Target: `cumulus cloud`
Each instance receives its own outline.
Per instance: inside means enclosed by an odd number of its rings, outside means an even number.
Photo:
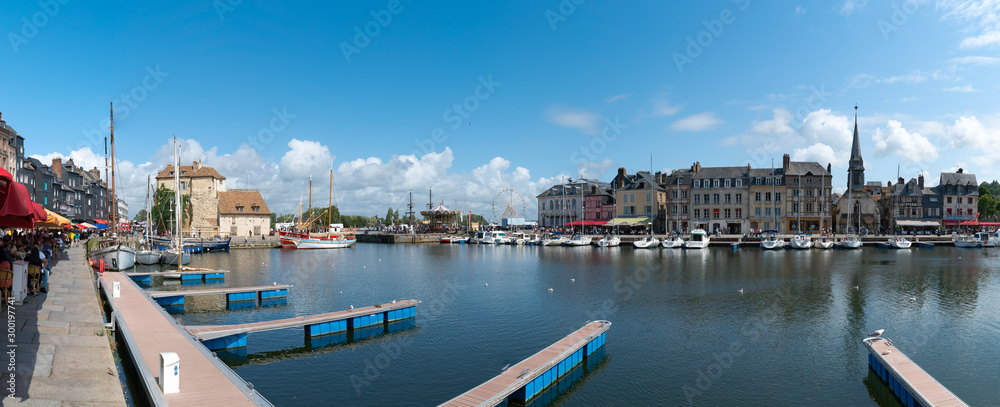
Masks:
[[[689,116],[678,120],[672,123],[669,128],[671,131],[678,132],[698,132],[712,130],[722,121],[712,112],[705,112]]]
[[[562,106],[556,106],[546,109],[546,116],[550,122],[559,126],[578,130],[589,135],[595,135],[599,133],[598,123],[600,116],[594,113],[583,110],[570,108]]]
[[[863,9],[867,4],[867,0],[845,0],[838,8],[839,13],[844,16],[848,16],[852,14],[856,11]]]
[[[67,156],[60,153],[52,153],[44,155],[30,155],[30,157],[38,159],[42,163],[46,165],[51,165],[52,158],[61,158],[64,162],[72,159],[74,164],[86,170],[97,168],[101,169],[102,173],[105,166],[105,159],[103,155],[98,155],[93,152],[90,147],[82,147],[81,149],[73,151]]]
[[[654,104],[652,114],[657,117],[672,116],[677,113],[678,113],[681,108],[681,105],[670,105],[667,101],[663,100],[656,100],[652,103]]]
[[[912,133],[906,130],[898,120],[888,120],[885,131],[880,127],[875,129],[872,138],[875,144],[875,154],[880,157],[894,154],[909,162],[926,162],[936,160],[939,156],[937,147],[932,144],[927,138],[917,133]]]
[[[797,148],[793,150],[792,159],[796,161],[814,161],[823,165],[836,162],[846,162],[849,158],[849,152],[837,152],[829,145],[821,143],[816,143],[805,148]]]
[[[333,157],[328,148],[317,141],[301,140],[293,138],[288,143],[289,150],[284,154],[280,160],[280,165],[282,169],[281,176],[286,179],[305,178],[311,175],[316,175],[327,172],[332,164]]]
[[[958,20],[964,23],[971,23],[971,26],[962,32],[970,34],[959,43],[959,47],[964,49],[986,47],[992,47],[1000,45],[1000,2],[988,0],[940,0],[936,4],[937,8],[944,11],[942,19],[949,19]]]

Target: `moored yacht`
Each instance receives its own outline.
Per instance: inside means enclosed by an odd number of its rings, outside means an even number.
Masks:
[[[813,247],[813,242],[811,238],[808,234],[795,234],[790,241],[789,246],[794,249],[809,249]]]
[[[621,245],[621,239],[615,235],[609,234],[598,240],[599,241],[595,244],[599,247],[615,247]]]
[[[777,231],[765,231],[766,234],[763,238],[760,245],[762,249],[767,250],[773,250],[784,249],[786,245],[786,242],[778,237]]]
[[[667,236],[661,242],[661,248],[683,248],[685,242],[681,237],[675,234],[671,234]]]
[[[661,244],[659,240],[652,236],[647,236],[643,238],[634,242],[633,243],[633,247],[641,249],[650,248],[654,248]]]
[[[904,237],[901,236],[892,238],[887,241],[889,247],[897,249],[909,249],[911,246],[911,242]]]
[[[706,231],[702,229],[698,228],[693,230],[690,234],[689,240],[685,242],[684,248],[689,249],[702,249],[707,248],[710,240]]]

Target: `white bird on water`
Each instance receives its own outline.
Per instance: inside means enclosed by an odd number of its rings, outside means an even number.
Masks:
[[[916,298],[915,297],[911,297],[910,296],[909,301],[913,302],[911,301],[916,301]]]
[[[741,294],[745,293],[744,292],[744,289],[742,288],[741,288],[736,291]]]
[[[484,287],[488,287],[488,283],[484,283]]]
[[[553,288],[549,288],[548,290],[549,292],[553,292]]]
[[[575,279],[573,278],[570,279],[571,282],[575,282]]]

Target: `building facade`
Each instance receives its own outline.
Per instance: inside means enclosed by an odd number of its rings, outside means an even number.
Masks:
[[[220,225],[220,207],[219,194],[226,191],[225,178],[213,168],[204,166],[200,160],[195,160],[191,166],[180,165],[178,169],[170,163],[156,175],[157,188],[175,189],[174,170],[179,171],[179,187],[181,195],[189,195],[191,204],[187,211],[187,217],[182,228],[187,233],[193,233],[201,237],[211,237],[222,234],[225,230]]]
[[[748,204],[749,227],[751,231],[767,231],[771,230],[783,232],[787,229],[782,226],[785,222],[783,207],[785,191],[783,168],[768,168],[764,169],[750,169],[748,177]]]
[[[231,190],[218,192],[219,201],[218,212],[219,235],[233,237],[246,237],[259,236],[270,233],[270,212],[260,193],[256,190],[244,189]]]
[[[937,189],[938,194],[941,200],[943,213],[943,225],[949,230],[957,230],[964,225],[977,224],[978,218],[978,183],[974,174],[967,173],[960,167],[955,173],[941,173]]]
[[[832,219],[830,214],[832,197],[832,175],[829,171],[830,165],[825,168],[817,162],[793,162],[787,153],[783,157],[783,172],[785,191],[784,209],[786,230],[790,232],[818,233],[832,227]]]
[[[711,233],[742,234],[750,228],[747,216],[748,205],[747,196],[749,189],[747,184],[750,167],[701,167],[700,162],[696,162],[692,168],[691,203],[692,222],[694,227],[701,228]]]
[[[881,226],[881,211],[876,196],[883,193],[878,183],[874,186],[865,184],[863,159],[861,155],[860,142],[856,114],[851,153],[847,177],[848,181],[846,191],[834,204],[833,215],[835,220],[834,225],[835,231],[839,233],[861,233],[865,231],[878,231]]]

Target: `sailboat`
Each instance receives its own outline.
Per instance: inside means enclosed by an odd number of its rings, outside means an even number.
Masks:
[[[149,239],[149,230],[151,226],[151,204],[149,191],[150,183],[149,176],[147,176],[147,194],[146,201],[147,205],[146,212],[146,223],[144,233],[144,247],[137,252],[136,257],[136,261],[140,264],[147,265],[158,264],[160,261],[161,254],[158,250],[154,250],[151,246]]]
[[[327,213],[328,220],[324,233],[309,233],[313,219],[309,220],[305,231],[301,231],[293,236],[288,232],[281,236],[283,243],[286,238],[291,241],[296,249],[322,249],[349,248],[356,244],[357,240],[353,234],[346,233],[341,226],[332,224],[332,203],[333,181],[333,169],[331,165],[330,176],[330,201]],[[310,176],[309,186],[310,190],[310,210],[311,208],[312,182]]]
[[[176,136],[174,136],[174,162],[178,164],[174,168],[175,187],[174,192],[175,208],[174,212],[175,234],[176,243],[161,254],[161,261],[166,264],[179,266],[190,263],[190,253],[186,252],[183,248],[181,228],[182,218],[181,214],[180,187],[179,175],[180,171],[178,149],[176,141]]]
[[[117,203],[114,164],[115,166],[114,145],[113,102],[111,105],[111,120],[110,129],[111,151],[110,175],[111,185],[110,201],[108,204],[108,212],[112,225],[112,236],[109,238],[99,239],[96,248],[92,253],[92,258],[96,260],[104,260],[104,266],[111,270],[125,270],[133,267],[136,260],[136,250],[122,241],[119,235],[119,224],[117,218]]]

